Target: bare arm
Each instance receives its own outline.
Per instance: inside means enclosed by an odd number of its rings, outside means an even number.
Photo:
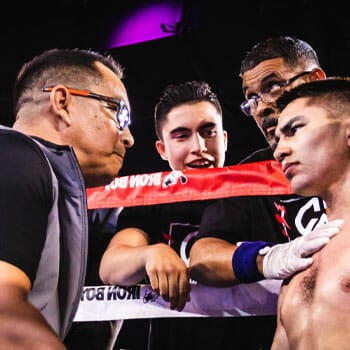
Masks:
[[[33,305],[28,302],[28,295],[31,285],[30,280],[24,272],[15,266],[0,260],[0,350],[16,349],[37,350],[45,349],[56,350],[61,350],[66,349],[62,342],[37,309]]]
[[[113,285],[117,284],[126,285],[131,285],[139,282],[147,276],[153,289],[158,292],[165,300],[170,302],[171,309],[182,310],[185,304],[190,298],[190,286],[186,264],[171,247],[163,243],[149,245],[147,234],[138,228],[127,228],[118,232],[113,238],[107,248],[101,260],[100,269],[100,276],[104,283]]]
[[[193,245],[190,252],[190,277],[203,284],[215,286],[231,286],[240,282],[253,282],[263,278],[274,279],[284,279],[290,277],[296,272],[303,270],[312,264],[312,259],[310,256],[328,243],[331,238],[339,232],[339,228],[343,224],[343,220],[334,220],[320,225],[308,234],[301,236],[289,242],[274,245],[267,251],[266,255],[260,255],[260,251],[259,246],[270,245],[270,243],[261,241],[251,242],[245,242],[239,247],[220,238],[206,237],[197,240]],[[232,263],[233,257],[238,259],[234,259],[235,264],[233,270]],[[248,270],[243,266],[249,266]],[[239,281],[235,274],[239,275]],[[240,259],[245,255],[244,260]],[[254,247],[253,250],[248,247]]]
[[[231,286],[241,283],[236,277],[232,265],[232,258],[238,246],[218,238],[206,237],[198,240],[192,246],[190,253],[190,277],[202,284],[218,287],[224,287]],[[259,272],[262,273],[263,267],[263,256],[257,255],[256,258],[256,265]]]
[[[237,283],[232,267],[232,257],[235,250],[236,246],[224,240],[209,237],[207,238],[202,238],[196,241],[193,245],[190,252],[190,277],[203,284],[213,286],[219,286],[223,287],[227,286],[231,286]]]
[[[100,265],[100,277],[104,283],[112,285],[132,285],[138,283],[146,277],[145,262],[145,255],[148,245],[148,236],[141,230],[137,228],[127,228],[118,232],[114,235],[102,257]]]

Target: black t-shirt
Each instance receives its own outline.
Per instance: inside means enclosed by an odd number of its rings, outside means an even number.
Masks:
[[[189,202],[171,203],[143,206],[127,207],[122,210],[118,218],[117,231],[127,227],[136,227],[142,229],[149,237],[150,244],[163,242],[169,245],[181,256],[184,261],[188,261],[189,257],[189,251],[198,232],[201,217],[204,209],[211,201],[187,201]]]
[[[0,175],[0,259],[15,265],[24,271],[33,283],[43,247],[45,242],[48,216],[52,203],[52,185],[50,168],[42,152],[26,137],[21,134],[0,130],[0,162],[1,166]]]
[[[308,232],[313,229],[319,220],[326,221],[325,210],[323,201],[316,197],[302,197],[294,195],[285,195],[281,196],[256,196],[234,197],[219,199],[208,206],[204,211],[197,239],[205,237],[214,237],[223,239],[234,244],[240,241],[253,241],[262,240],[270,242],[279,243],[286,242]]]

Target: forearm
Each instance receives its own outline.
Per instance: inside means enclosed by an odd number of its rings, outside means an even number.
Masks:
[[[320,249],[337,233],[343,222],[342,220],[335,220],[319,226],[310,233],[283,244],[274,244],[270,242],[261,241],[243,242],[238,246],[233,245],[223,240],[216,238],[201,238],[193,244],[190,254],[190,276],[200,283],[215,286],[228,286],[240,283],[249,283],[256,282],[264,278],[271,279],[284,279],[291,276],[296,272],[304,269],[311,265],[312,261],[311,255]]]
[[[143,280],[146,275],[145,265],[146,263],[146,253],[148,245],[148,237],[145,232],[138,228],[131,227],[118,231],[113,237],[105,251],[101,259],[99,271],[101,280],[105,283],[111,285],[133,285],[138,283]]]
[[[232,257],[235,250],[236,246],[222,240],[215,238],[202,238],[195,242],[190,251],[190,265],[189,269],[191,278],[202,284],[220,287],[232,286],[238,282],[235,277],[232,267]]]
[[[135,247],[120,246],[116,247],[108,248],[105,252],[101,260],[99,273],[101,279],[105,284],[112,285],[133,285],[138,283],[146,277],[144,253],[148,246]]]
[[[263,241],[249,242],[245,242],[240,246],[234,245],[222,239],[208,237],[200,239],[194,243],[190,253],[190,277],[203,284],[212,286],[221,287],[232,286],[241,283],[249,283],[258,281],[264,278],[263,273],[263,257],[259,253],[260,249],[271,244]]]

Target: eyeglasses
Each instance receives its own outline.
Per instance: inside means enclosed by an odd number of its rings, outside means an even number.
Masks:
[[[106,102],[109,104],[105,107],[116,112],[114,119],[120,131],[124,130],[131,122],[129,109],[123,100],[90,92],[86,90],[83,90],[71,88],[66,89],[73,95],[84,97],[87,97]],[[53,89],[53,87],[44,87],[42,92],[51,92]],[[116,105],[113,108],[110,104]]]
[[[257,94],[253,96],[247,100],[241,103],[240,107],[243,113],[247,116],[252,116],[256,111],[258,104],[259,99],[266,104],[271,104],[275,102],[284,92],[284,88],[291,84],[299,78],[312,72],[310,71],[305,71],[285,81],[278,82],[274,82],[266,89],[258,95]]]

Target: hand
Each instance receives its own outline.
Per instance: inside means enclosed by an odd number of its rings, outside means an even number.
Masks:
[[[170,303],[170,308],[180,311],[185,307],[186,302],[190,301],[190,286],[187,268],[185,263],[173,248],[163,243],[148,245],[148,250],[145,267],[151,286],[158,294],[162,296],[165,301]]]
[[[334,235],[339,232],[339,228],[343,224],[343,220],[334,220],[322,225],[305,235],[297,238],[288,243],[273,245],[264,257],[263,262],[263,274],[266,279],[285,279],[297,272],[303,270],[311,265],[313,261],[311,255],[325,246]]]

